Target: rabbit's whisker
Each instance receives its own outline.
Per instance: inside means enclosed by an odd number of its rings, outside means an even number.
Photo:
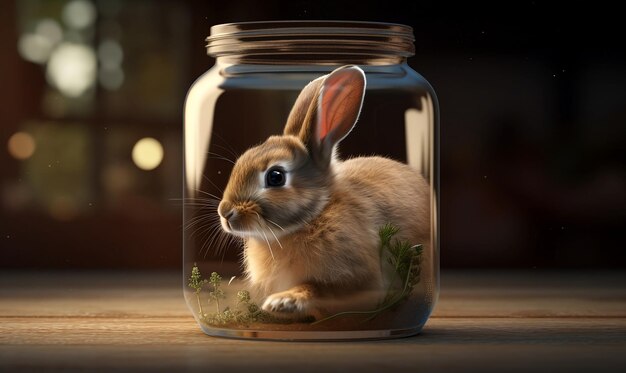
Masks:
[[[202,177],[206,180],[215,188],[220,192],[223,194],[223,189],[218,187],[210,178],[203,174]]]
[[[273,221],[267,218],[265,218],[265,220],[272,224],[273,224],[279,228],[283,231],[285,231],[285,229],[281,226]]]
[[[213,156],[213,158],[220,160],[223,160],[228,162],[234,165],[235,163],[234,161],[224,156],[217,153],[211,152],[207,152],[207,154],[209,154]]]
[[[196,188],[194,188],[194,190],[200,193],[202,193],[211,197],[216,200],[221,200],[221,198],[217,196],[216,195]]]
[[[283,247],[280,241],[273,231],[269,225],[266,225],[266,226],[274,237],[281,249],[283,249]]]
[[[272,259],[272,260],[276,260],[275,259],[271,245],[268,238],[261,225],[259,224],[260,228],[261,227],[260,231],[263,235],[268,246]]]
[[[216,132],[212,133],[221,140],[226,146],[218,145],[220,144],[214,143],[213,145],[221,148],[230,152],[235,158],[239,158],[240,154],[236,152],[234,148],[226,141],[224,137],[220,135]]]
[[[223,234],[221,230],[221,225],[216,224],[207,230],[206,238],[203,241],[201,245],[200,254],[204,253],[204,259],[209,253],[210,249],[214,244],[219,237]],[[216,251],[220,249],[218,245]]]
[[[266,219],[261,218],[260,214],[256,212],[254,212],[258,219],[259,225],[263,231],[263,229],[265,225],[265,227],[267,227],[268,228],[275,239],[278,243],[281,249],[283,248],[283,247],[280,241],[271,228],[265,221]],[[261,223],[265,223],[264,226],[261,224]]]
[[[275,260],[274,257],[274,253],[272,250],[272,245],[270,245],[270,241],[267,237],[267,234],[265,234],[265,230],[263,228],[263,224],[261,224],[263,221],[263,219],[261,219],[261,215],[259,215],[259,213],[255,211],[254,213],[256,216],[258,220],[259,224],[259,228],[261,228],[261,232],[265,238],[265,242],[267,242],[267,247],[269,247],[270,251],[271,256],[272,254],[272,259]],[[283,246],[278,243],[282,249]],[[274,234],[274,232],[271,233]]]

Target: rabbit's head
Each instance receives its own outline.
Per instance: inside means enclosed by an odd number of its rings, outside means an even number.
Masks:
[[[329,199],[332,188],[334,173],[332,165],[336,146],[353,128],[358,118],[363,101],[366,81],[363,71],[355,66],[344,66],[309,83],[300,93],[288,118],[283,135],[270,137],[263,143],[246,151],[235,163],[218,210],[223,229],[230,233],[244,237],[257,237],[263,239],[282,236],[299,229],[318,215]]]

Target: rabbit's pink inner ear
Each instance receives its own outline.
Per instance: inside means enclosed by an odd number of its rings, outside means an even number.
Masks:
[[[365,77],[363,71],[356,67],[349,67],[336,70],[327,77],[324,82],[318,104],[318,112],[317,135],[320,142],[328,142],[332,145],[336,144],[348,134],[356,122],[358,118],[362,104],[365,85]]]

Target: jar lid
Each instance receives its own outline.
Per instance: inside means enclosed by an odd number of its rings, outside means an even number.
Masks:
[[[370,55],[408,57],[415,53],[413,29],[405,25],[389,23],[352,21],[269,21],[267,22],[247,22],[222,24],[211,27],[211,32],[207,40],[207,53],[211,56],[216,57],[232,55],[252,55],[299,54]]]

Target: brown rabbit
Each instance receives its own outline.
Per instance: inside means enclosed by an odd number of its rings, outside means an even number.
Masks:
[[[245,246],[243,257],[248,280],[265,298],[262,308],[267,311],[291,317],[312,316],[319,317],[344,310],[375,307],[379,297],[368,297],[360,305],[337,302],[358,294],[381,294],[385,282],[381,268],[379,228],[389,222],[400,228],[399,238],[429,246],[429,187],[419,172],[404,164],[382,157],[358,157],[341,162],[336,156],[336,146],[351,130],[357,121],[363,101],[366,79],[362,70],[355,66],[344,66],[309,83],[301,92],[290,114],[282,136],[271,136],[262,144],[246,151],[236,162],[218,209],[224,231],[244,238]]]

